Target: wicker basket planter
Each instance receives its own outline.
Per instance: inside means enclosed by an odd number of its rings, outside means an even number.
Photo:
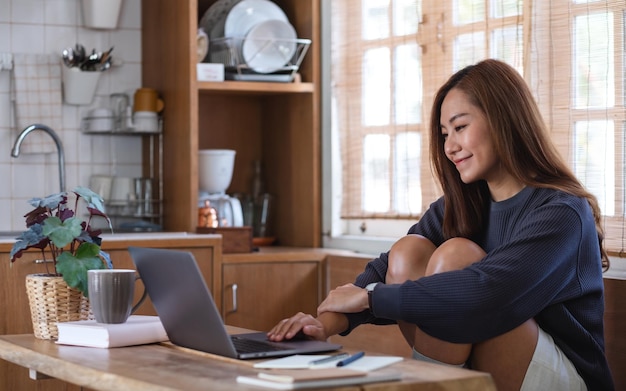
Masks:
[[[36,338],[49,340],[58,338],[58,334],[57,323],[62,322],[81,320],[86,320],[90,318],[90,311],[89,302],[80,291],[69,287],[61,276],[54,276],[47,274],[31,274],[26,277],[26,286],[34,332]]]

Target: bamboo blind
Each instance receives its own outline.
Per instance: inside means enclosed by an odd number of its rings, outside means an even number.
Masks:
[[[624,166],[626,113],[624,98],[626,1],[622,0],[450,0],[439,1],[400,0],[344,0],[332,2],[332,119],[339,143],[339,165],[332,171],[341,174],[341,217],[347,219],[378,218],[417,218],[441,192],[432,174],[428,156],[427,124],[432,100],[436,91],[452,72],[488,57],[499,58],[510,63],[524,76],[533,91],[559,151],[584,183],[599,199],[603,210],[607,249],[616,255],[624,252],[626,200],[624,186],[626,171]],[[418,48],[416,68],[398,66],[397,47],[412,44]],[[374,52],[387,61],[377,61],[390,65],[368,68],[367,58]],[[398,208],[396,200],[403,199],[403,192],[419,198],[418,206],[409,202]],[[388,112],[387,117],[369,124],[366,120],[372,111]],[[376,157],[368,161],[368,137],[375,140]],[[372,106],[366,95],[373,84],[379,92]],[[399,155],[419,158],[416,164],[399,164]],[[399,107],[406,111],[405,121],[397,121]],[[405,100],[418,100],[419,106],[407,106]],[[419,143],[410,137],[402,138],[403,134],[418,135]],[[368,197],[380,203],[372,209]],[[369,185],[371,175],[382,179]],[[401,140],[412,140],[403,146]]]

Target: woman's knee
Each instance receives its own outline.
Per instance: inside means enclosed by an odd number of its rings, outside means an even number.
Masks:
[[[460,270],[482,259],[487,254],[481,247],[471,240],[463,238],[453,238],[446,241],[434,251],[426,269],[426,275],[430,275],[453,270]]]
[[[386,279],[386,283],[401,283],[407,280],[415,280],[424,276],[427,265],[432,255],[436,248],[432,242],[426,238],[420,235],[410,234],[400,239],[394,243],[389,252],[388,259],[388,267]]]

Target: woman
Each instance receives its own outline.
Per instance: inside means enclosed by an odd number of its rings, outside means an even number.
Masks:
[[[549,138],[543,121],[529,89],[515,69],[498,60],[486,60],[455,73],[436,95],[431,115],[431,159],[444,194],[390,251],[371,261],[356,281],[333,290],[319,307],[317,317],[300,313],[279,323],[267,335],[272,340],[290,339],[301,329],[309,338],[324,339],[338,333],[345,335],[362,323],[386,324],[397,322],[416,359],[466,366],[491,373],[499,390],[582,390],[613,389],[613,384],[604,353],[602,270],[608,268],[608,258],[602,246],[603,235],[597,201],[579,182],[561,159]]]

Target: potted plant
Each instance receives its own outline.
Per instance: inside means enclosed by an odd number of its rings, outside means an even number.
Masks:
[[[92,217],[100,217],[106,219],[111,230],[111,221],[105,213],[103,200],[99,195],[84,187],[78,187],[73,190],[74,197],[72,210],[70,196],[67,192],[56,193],[43,198],[33,198],[28,202],[35,208],[25,215],[27,229],[17,239],[12,248],[10,255],[11,263],[15,262],[26,250],[35,248],[41,250],[42,262],[46,267],[46,273],[28,275],[26,283],[35,337],[45,339],[54,339],[58,336],[56,322],[88,319],[89,313],[87,270],[94,269],[112,268],[112,263],[108,254],[101,250],[101,230],[91,228]],[[79,217],[81,200],[85,201],[88,218],[85,222]],[[53,270],[49,270],[49,265],[53,265]]]

